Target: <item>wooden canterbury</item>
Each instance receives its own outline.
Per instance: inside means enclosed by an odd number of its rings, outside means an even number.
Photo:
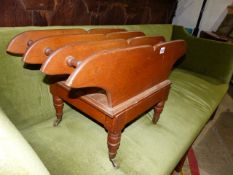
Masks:
[[[64,102],[69,103],[102,124],[108,132],[107,142],[109,153],[109,157],[114,166],[118,166],[115,158],[120,145],[121,133],[125,126],[137,118],[149,109],[154,108],[153,124],[157,122],[167,99],[171,83],[168,77],[173,65],[186,51],[186,46],[184,41],[180,40],[165,42],[163,37],[159,36],[146,36],[141,32],[130,32],[123,29],[109,29],[97,28],[87,31],[80,29],[71,29],[27,31],[16,36],[10,43],[7,49],[8,53],[23,55],[23,61],[28,64],[42,64],[41,71],[48,75],[68,75],[67,79],[50,84],[50,91],[52,95],[57,118],[54,123],[56,127],[62,119]]]

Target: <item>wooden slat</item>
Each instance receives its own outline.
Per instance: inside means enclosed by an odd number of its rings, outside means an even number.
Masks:
[[[29,46],[30,46],[36,41],[42,38],[60,35],[80,34],[90,33],[91,34],[106,34],[114,32],[121,32],[126,31],[125,29],[117,28],[94,28],[87,31],[83,29],[78,28],[76,29],[57,29],[37,30],[32,30],[24,32],[19,34],[15,37],[12,40],[9,44],[7,50],[7,52],[14,54],[24,54],[24,53]]]
[[[162,36],[139,36],[141,37],[136,37],[128,39],[128,44],[131,46],[146,45],[155,45],[159,43],[165,42],[165,38]]]
[[[118,38],[127,39],[140,36],[144,36],[145,34],[142,32],[133,31],[130,31],[126,32],[120,32],[110,33],[105,36],[109,39],[116,39]]]
[[[126,29],[118,28],[95,28],[88,30],[88,33],[95,34],[104,34],[116,32],[122,32],[126,31]]]
[[[80,43],[76,44],[71,44],[67,46],[63,47],[58,50],[47,59],[42,66],[41,69],[42,72],[48,75],[69,74],[71,74],[76,66],[74,64],[77,64],[78,61],[81,61],[96,52],[102,50],[110,49],[115,48],[124,47],[128,46],[126,41],[122,39],[117,39],[119,40],[109,40],[93,42]],[[68,61],[69,57],[73,61],[73,66],[68,66]]]
[[[23,58],[23,60],[25,63],[32,64],[42,64],[47,58],[49,54],[57,49],[66,45],[67,44],[76,42],[93,41],[103,40],[105,39],[105,35],[103,34],[84,34],[80,35],[65,35],[49,37],[41,39],[36,42],[28,49]]]
[[[98,51],[116,48],[120,48],[125,47],[140,45],[154,45],[156,44],[164,41],[164,38],[160,36],[152,36],[150,37],[146,36],[142,36],[127,40],[122,39],[112,40],[99,41],[83,43],[73,43],[59,49],[46,60],[42,66],[41,71],[48,75],[69,74],[71,74],[73,70],[74,70],[76,66],[68,66],[67,61],[68,57],[72,58],[73,62],[73,64],[77,64],[78,61],[81,61],[85,59]]]
[[[105,35],[103,34],[92,34],[72,35],[63,35],[47,37],[39,40],[32,45],[27,51],[24,56],[23,60],[25,63],[32,64],[42,64],[47,59],[50,54],[61,47],[62,47],[68,44],[76,42],[82,42],[93,41],[108,40],[112,38],[112,35],[114,39],[124,38],[130,38],[134,36],[138,36],[145,35],[141,32],[117,32],[115,33],[109,33]]]
[[[25,50],[37,40],[44,37],[60,35],[69,34],[83,34],[88,32],[83,29],[79,29],[79,28],[77,29],[59,29],[41,30],[32,30],[21,33],[13,38],[9,44],[7,48],[7,52],[9,53],[16,54],[24,54]]]
[[[186,50],[186,46],[184,41],[180,40],[177,41],[173,41],[156,45],[155,47],[149,46],[141,46],[126,48],[114,49],[112,50],[99,52],[90,57],[82,62],[80,64],[67,80],[65,84],[73,88],[94,87],[98,87],[104,89],[107,93],[109,103],[112,107],[120,103],[161,82],[167,79],[169,74],[171,70],[171,66],[175,63],[175,61],[179,58],[184,54]]]

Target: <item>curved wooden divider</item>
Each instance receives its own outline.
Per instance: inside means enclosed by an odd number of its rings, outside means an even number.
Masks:
[[[46,74],[49,75],[67,74],[71,74],[74,69],[78,63],[79,62],[85,59],[90,56],[94,53],[102,50],[106,50],[110,49],[128,47],[132,46],[145,45],[155,45],[161,42],[165,42],[164,37],[160,36],[141,36],[139,37],[131,38],[127,40],[121,39],[111,40],[97,41],[82,43],[76,43],[70,44],[64,47],[61,47],[48,57],[48,59],[42,64],[41,71]],[[68,61],[72,61],[70,65],[69,66]],[[59,69],[56,68],[59,67]]]
[[[71,43],[78,43],[82,42],[83,43],[89,41],[96,41],[112,39],[117,39],[122,38],[126,39],[131,38],[137,36],[141,36],[144,34],[141,32],[115,32],[117,33],[101,34],[89,34],[71,35],[67,35],[53,36],[44,38],[37,41],[30,47],[29,48],[24,55],[23,60],[25,63],[32,64],[41,64],[47,59],[50,54],[59,48]]]
[[[115,32],[121,32],[126,31],[125,29],[117,28],[97,28],[91,29],[87,31],[83,29],[79,28],[75,28],[77,29],[57,29],[37,30],[32,30],[21,33],[17,35],[12,39],[7,48],[7,52],[13,54],[24,54],[25,50],[29,47],[36,41],[42,38],[53,36],[63,35],[80,34],[89,34],[87,33],[94,34],[105,34]]]
[[[108,101],[111,107],[115,106],[160,83],[167,79],[173,65],[186,51],[186,46],[184,40],[177,40],[175,41],[166,42],[155,45],[155,47],[146,45],[133,47],[112,49],[98,52],[80,62],[75,70],[66,81],[66,85],[73,88],[98,87],[105,90],[108,96]]]

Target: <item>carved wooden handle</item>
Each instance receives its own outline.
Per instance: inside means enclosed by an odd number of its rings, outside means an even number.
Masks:
[[[44,49],[44,54],[47,56],[51,55],[53,52],[54,51],[50,48],[48,47]]]
[[[78,67],[78,65],[82,64],[80,63],[82,62],[76,59],[72,56],[68,56],[67,58],[66,56],[66,61],[67,65],[74,68]]]

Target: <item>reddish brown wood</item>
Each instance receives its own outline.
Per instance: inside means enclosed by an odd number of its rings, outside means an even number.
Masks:
[[[13,38],[9,44],[7,48],[7,52],[17,54],[23,54],[29,46],[30,46],[37,40],[44,37],[60,35],[67,34],[81,34],[86,33],[88,32],[82,29],[58,29],[52,30],[52,29],[50,30],[34,30],[28,31],[21,33]]]
[[[31,11],[26,11],[23,5],[20,1],[21,0],[1,0],[0,9],[1,14],[0,21],[0,25],[1,27],[6,26],[21,26],[32,25],[32,21],[33,15]]]
[[[142,37],[137,37],[131,38],[127,40],[129,45],[131,46],[146,45],[155,45],[159,43],[165,42],[165,38],[162,36],[140,36]]]
[[[126,41],[121,39],[116,39],[118,40],[108,40],[91,42],[70,44],[67,46],[59,49],[44,62],[41,68],[41,71],[48,75],[67,74],[71,74],[77,66],[79,62],[91,55],[92,53],[105,49],[111,49],[121,47],[126,47],[127,45]],[[59,69],[56,68],[59,67]]]
[[[120,143],[121,133],[125,126],[137,118],[146,111],[156,106],[155,117],[153,121],[157,120],[159,115],[162,111],[164,104],[167,99],[171,83],[167,78],[175,61],[185,53],[186,47],[184,41],[180,40],[160,43],[155,45],[151,45],[160,42],[163,38],[155,41],[150,37],[142,37],[126,40],[122,39],[114,40],[105,40],[107,35],[99,34],[83,34],[81,35],[67,35],[48,37],[35,42],[27,51],[24,58],[33,53],[39,55],[40,52],[45,52],[41,49],[49,47],[52,51],[66,44],[67,46],[53,53],[49,57],[49,61],[43,65],[42,71],[52,75],[56,74],[55,69],[60,69],[59,74],[65,73],[64,68],[72,68],[71,74],[66,81],[58,82],[50,85],[50,91],[53,96],[54,106],[55,106],[57,119],[54,124],[54,127],[58,125],[62,118],[63,101],[71,104],[102,124],[108,132],[108,141],[109,157],[114,166],[117,166],[115,159]],[[55,64],[61,60],[58,59],[54,60],[53,64],[49,65],[56,53],[62,54],[57,58],[64,58],[60,64]],[[85,42],[81,42],[73,44],[69,44],[74,36],[81,41],[89,41],[89,43]],[[41,44],[38,49],[32,50],[39,42],[44,42],[45,46]],[[125,32],[115,33],[119,37],[125,38]],[[135,34],[142,36],[141,32],[133,32]],[[74,50],[75,49],[71,56],[68,51]],[[61,63],[67,65],[59,67]],[[132,31],[128,36],[132,37]],[[73,54],[77,54],[74,59]],[[104,40],[98,42],[95,40]]]
[[[140,36],[144,36],[145,34],[142,32],[133,31],[131,32],[116,32],[107,34],[106,37],[109,39],[116,39],[120,38],[127,39],[136,37]]]
[[[32,64],[41,64],[48,58],[46,50],[48,49],[51,51],[48,53],[51,53],[57,49],[66,45],[70,43],[78,42],[97,41],[103,40],[110,39],[109,34],[106,35],[102,34],[82,34],[78,35],[64,35],[54,36],[43,38],[34,43],[31,47],[30,46],[24,56],[23,60],[25,63]],[[123,32],[125,33],[119,32],[115,32],[117,33],[109,33],[111,34],[115,34],[113,38],[130,38],[134,36],[140,36],[143,34],[140,32]]]
[[[125,29],[115,28],[94,28],[87,31],[83,29],[75,28],[77,29],[59,29],[39,30],[32,30],[21,33],[14,37],[9,44],[7,48],[7,52],[9,53],[18,54],[24,54],[24,53],[28,47],[29,47],[36,41],[43,38],[54,36],[64,35],[83,34],[88,34],[86,33],[95,34],[107,34],[113,32],[120,32],[125,31]]]
[[[145,1],[137,0],[132,1],[118,0],[98,0],[94,1],[88,0],[1,0],[0,11],[1,11],[0,26],[28,26],[37,25],[41,26],[54,25],[58,26],[67,25],[92,25],[115,24],[151,24],[155,23],[159,24],[164,23],[171,23],[174,12],[175,14],[177,0],[143,0]]]
[[[36,42],[28,49],[23,58],[23,60],[25,63],[32,64],[42,64],[47,58],[48,57],[45,52],[48,49],[50,49],[50,53],[54,52],[54,51],[60,47],[64,46],[67,44],[74,42],[94,41],[103,40],[105,39],[105,35],[103,34],[84,34],[80,35],[64,35],[48,37],[41,39]]]
[[[83,60],[82,62],[70,76],[65,83],[72,88],[97,87],[104,89],[107,93],[109,105],[112,107],[117,105],[122,102],[144,91],[150,87],[155,85],[162,81],[167,79],[173,65],[179,57],[180,58],[184,53],[185,51],[185,45],[184,41],[178,40],[159,44],[154,47],[150,46],[142,46],[129,48],[115,49],[115,50],[99,52],[94,55],[88,59]],[[99,79],[95,76],[97,71],[98,73]],[[111,77],[111,84],[109,78],[107,77]],[[85,68],[81,65],[85,65]],[[137,78],[134,78],[136,74]]]
[[[54,126],[57,126],[60,122],[62,119],[63,114],[63,110],[64,104],[63,99],[58,96],[53,95],[53,103],[55,108],[56,114],[57,119],[54,121]]]
[[[114,159],[115,159],[117,152],[118,148],[119,149],[121,137],[121,132],[117,133],[108,132],[108,136],[107,141],[109,153],[109,159],[112,161],[113,165],[113,166],[117,166],[117,164]]]
[[[151,69],[156,69],[162,66],[163,68],[159,70],[162,74],[158,72],[154,73],[154,78],[160,77],[160,82],[166,82],[169,71],[167,68],[167,74],[163,71],[164,69],[163,65],[169,69],[176,59],[184,53],[185,49],[185,44],[181,41],[177,41],[164,44],[161,45],[164,47],[155,47],[158,48],[166,48],[168,52],[174,52],[170,54],[166,54],[161,58],[164,62],[155,65],[155,67],[148,67],[145,70],[141,68],[147,64],[152,65],[154,60],[161,59],[148,54],[150,50],[143,51],[144,48],[148,49],[152,46],[140,46],[131,48],[115,49],[108,51],[100,52],[91,57],[86,58],[82,64],[75,69],[80,71],[76,74],[77,80],[73,80],[73,82],[79,80],[86,83],[85,87],[81,84],[76,85],[67,83],[69,86],[77,88],[90,87],[99,87],[104,89],[106,91],[88,93],[88,88],[86,94],[78,95],[78,98],[72,99],[68,97],[70,88],[63,83],[54,84],[50,86],[51,93],[54,95],[58,95],[63,99],[98,121],[103,124],[108,131],[108,139],[109,157],[115,167],[116,166],[115,157],[120,144],[120,137],[122,129],[130,122],[136,118],[141,114],[152,107],[157,104],[155,116],[158,118],[159,114],[161,113],[165,102],[167,98],[170,86],[170,82],[165,83],[164,85],[149,78],[142,77],[144,78],[136,77],[139,79],[141,87],[145,87],[147,88],[139,91],[137,89],[136,83],[130,81],[132,72],[136,73],[132,70],[128,72],[124,69],[120,68],[126,66],[129,70],[131,65],[135,71],[139,69],[143,75]],[[118,93],[121,97],[124,96],[123,100],[118,103],[114,104],[112,100],[113,89],[119,89]],[[151,57],[150,63],[144,64],[143,61],[139,62],[135,62],[138,56],[144,59]],[[124,58],[125,62],[120,62],[120,65],[115,65],[114,69],[111,69],[114,64],[115,58],[116,60]],[[121,89],[121,85],[125,83],[118,80],[120,79],[124,79],[124,77],[130,77],[123,89]],[[113,84],[113,86],[106,88],[99,84],[94,84],[98,82],[105,84]],[[127,95],[132,92],[124,90],[128,88],[135,93],[132,97]],[[86,80],[83,79],[81,74],[82,70],[84,71]],[[113,74],[110,72],[124,72],[124,74]],[[89,64],[85,60],[90,60],[90,65],[93,69],[89,69]],[[148,92],[148,89],[155,88],[155,91]],[[89,72],[93,70],[95,73],[94,77]],[[101,74],[101,70],[105,71],[105,76]],[[102,68],[100,70],[95,69],[95,66]],[[112,79],[106,79],[109,75]],[[117,81],[118,85],[114,84],[114,81]],[[110,101],[107,95],[111,95]],[[151,51],[156,53],[156,49]],[[132,56],[134,60],[129,59]],[[109,61],[106,65],[101,63],[105,63]],[[176,47],[172,44],[176,43]],[[184,47],[182,49],[178,47]],[[170,50],[167,48],[173,48]],[[116,54],[120,52],[122,54]],[[135,86],[130,86],[132,84]],[[166,74],[165,76],[161,75]],[[69,82],[68,78],[67,82]],[[158,53],[163,54],[165,53]]]
[[[170,86],[170,82],[165,87],[160,89],[154,93],[148,96],[144,96],[144,98],[137,103],[133,102],[125,108],[117,111],[111,115],[105,111],[104,111],[97,106],[95,102],[91,102],[90,99],[91,97],[88,96],[88,88],[86,92],[87,96],[84,95],[82,90],[77,90],[77,98],[70,98],[70,88],[65,85],[64,82],[60,82],[50,85],[50,91],[54,96],[58,96],[67,102],[71,104],[85,113],[97,121],[103,124],[108,131],[109,135],[108,141],[109,153],[109,157],[114,166],[117,166],[117,162],[114,160],[117,153],[117,149],[119,148],[119,144],[114,145],[118,140],[120,141],[120,135],[124,127],[129,123],[153,106],[160,101],[168,99],[167,98]]]
[[[21,0],[21,1],[24,6],[26,10],[53,10],[54,4],[54,0]]]
[[[116,32],[122,32],[127,31],[125,29],[117,28],[95,28],[88,30],[88,33],[95,34],[104,34]]]
[[[70,74],[73,72],[74,68],[76,68],[78,63],[89,56],[93,53],[102,50],[132,46],[143,45],[154,45],[161,42],[164,42],[164,37],[158,36],[140,36],[142,37],[131,38],[127,40],[118,39],[116,40],[108,40],[91,42],[83,43],[76,43],[70,44],[57,50],[55,53],[44,62],[41,68],[41,71],[48,75],[65,74]],[[67,61],[71,60],[73,61],[70,66]],[[56,68],[59,67],[59,69]]]
[[[161,112],[162,112],[164,107],[165,101],[162,101],[157,104],[156,105],[154,108],[154,115],[152,120],[153,124],[156,124],[158,121],[160,117]]]
[[[66,101],[84,112],[94,119],[104,124],[105,128],[107,129],[110,134],[119,135],[124,127],[130,122],[132,121],[145,111],[147,110],[156,103],[161,100],[167,98],[167,95],[169,91],[169,86],[166,87],[162,89],[158,92],[149,97],[146,98],[136,105],[130,106],[126,109],[121,112],[116,113],[116,114],[111,117],[103,112],[94,105],[91,105],[85,98],[77,98],[73,99],[69,97],[69,89],[68,91],[64,85],[65,84],[55,84],[51,85],[51,93],[59,96]],[[112,137],[109,137],[108,140],[109,153],[109,157],[115,167],[117,164],[114,159],[117,153],[117,149],[119,148],[119,144],[117,141],[121,139],[120,138],[116,139],[112,139]],[[117,142],[118,144],[115,145],[113,144]]]

